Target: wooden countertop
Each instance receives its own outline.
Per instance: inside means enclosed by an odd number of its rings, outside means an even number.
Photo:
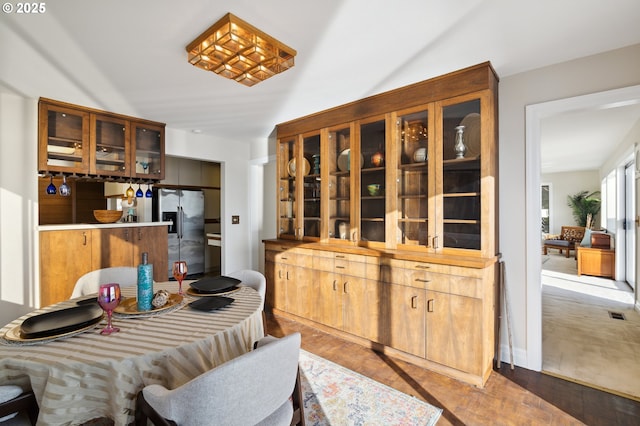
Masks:
[[[351,245],[333,244],[317,242],[307,242],[291,240],[277,239],[270,239],[268,240],[263,240],[263,243],[274,244],[279,244],[285,246],[293,246],[307,249],[339,252],[363,255],[367,256],[382,257],[404,260],[427,262],[439,264],[459,266],[474,268],[485,268],[499,261],[499,256],[488,258],[431,253],[384,249],[376,249],[360,247]]]
[[[167,226],[172,224],[172,221],[165,221],[161,222],[119,222],[107,224],[71,224],[49,225],[37,226],[37,231],[49,231],[72,230],[94,229],[111,228],[123,228],[157,226]]]

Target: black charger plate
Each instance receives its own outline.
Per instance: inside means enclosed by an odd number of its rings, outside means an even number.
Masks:
[[[86,327],[91,324],[96,322],[103,316],[103,309],[97,304],[91,303],[44,313],[25,319],[20,327],[20,333],[23,338],[28,339],[32,339],[53,336],[70,332]]]
[[[199,293],[208,294],[222,293],[230,290],[234,287],[241,283],[241,280],[235,278],[224,276],[219,276],[215,277],[209,277],[198,280],[189,284],[192,289]]]
[[[191,308],[203,311],[212,311],[226,306],[232,303],[235,300],[232,298],[220,296],[216,296],[212,297],[202,298],[192,302],[188,304]]]

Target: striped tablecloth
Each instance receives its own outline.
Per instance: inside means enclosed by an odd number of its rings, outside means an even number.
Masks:
[[[197,311],[186,306],[165,314],[141,318],[113,318],[114,326],[120,327],[120,332],[107,336],[98,334],[107,321],[102,322],[94,329],[68,338],[35,345],[0,345],[0,384],[16,384],[33,389],[40,408],[38,425],[65,425],[79,424],[97,417],[110,417],[118,426],[133,423],[136,394],[146,385],[157,383],[171,389],[181,385],[216,366],[250,350],[254,341],[263,337],[262,318],[259,293],[248,287],[240,287],[237,291],[224,295],[235,299],[233,303],[224,308],[211,312]],[[11,322],[0,330],[0,335],[20,324],[26,317],[54,309],[75,306],[75,301],[67,301],[35,312]],[[177,289],[177,282],[155,283],[154,291],[163,288],[175,293]],[[121,289],[124,297],[135,297],[135,287]],[[185,302],[196,300],[186,297]]]

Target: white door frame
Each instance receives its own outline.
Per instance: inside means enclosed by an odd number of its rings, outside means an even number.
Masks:
[[[542,368],[542,310],[540,248],[541,199],[540,195],[541,173],[540,124],[542,119],[564,112],[597,107],[615,106],[621,103],[637,103],[640,99],[640,85],[625,88],[536,104],[526,106],[525,141],[525,151],[526,231],[525,235],[527,316],[526,323],[526,338],[527,368],[540,372]]]

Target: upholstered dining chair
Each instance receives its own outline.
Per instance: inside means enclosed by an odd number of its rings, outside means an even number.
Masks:
[[[121,287],[133,286],[137,284],[137,267],[110,267],[89,272],[79,278],[76,283],[70,298],[74,298],[98,292],[100,284],[107,283],[119,283]]]
[[[0,423],[2,423],[10,420],[17,416],[21,412],[26,412],[32,425],[36,425],[39,409],[35,397],[32,391],[24,391],[21,387],[13,385],[0,385]]]
[[[136,404],[135,421],[136,425],[146,425],[148,420],[157,425],[203,425],[218,424],[227,426],[266,425],[290,425],[294,415],[293,405],[291,399],[296,384],[301,337],[299,332],[277,339],[271,338],[264,344],[211,370],[172,390],[156,384],[147,386],[138,393]]]
[[[246,270],[240,270],[227,274],[227,276],[241,280],[241,285],[250,287],[256,290],[260,294],[261,300],[261,305],[263,320],[263,326],[264,334],[267,335],[267,326],[265,310],[266,286],[266,279],[264,275],[258,271],[245,269]]]

